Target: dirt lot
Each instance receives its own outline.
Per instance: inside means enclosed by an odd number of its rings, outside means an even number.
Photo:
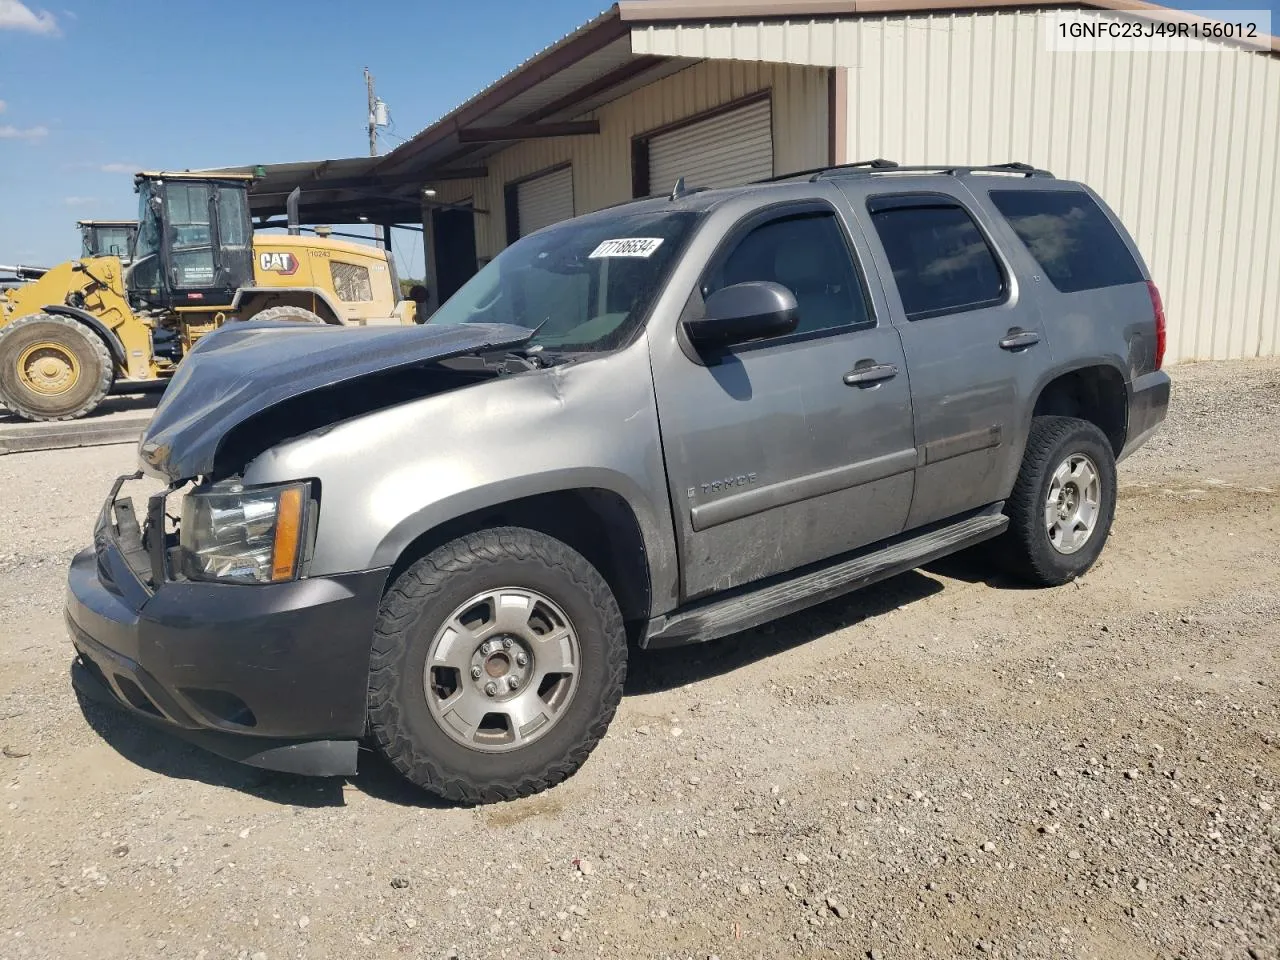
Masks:
[[[674,958],[807,956],[1274,957],[1280,955],[1280,481],[1280,362],[1177,368],[1175,414],[1162,435],[1125,465],[1114,539],[1085,580],[1048,593],[1019,590],[962,557],[767,627],[701,648],[633,658],[628,694],[609,735],[578,776],[542,797],[481,809],[444,808],[404,787],[370,754],[354,781],[312,781],[237,768],[104,709],[80,705],[67,684],[70,652],[61,620],[62,577],[114,475],[132,468],[130,446],[0,457],[0,859],[0,957],[196,958],[645,956]]]

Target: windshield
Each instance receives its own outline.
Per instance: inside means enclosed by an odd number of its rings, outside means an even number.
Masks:
[[[114,256],[127,259],[129,255],[132,229],[127,227],[114,227],[92,226],[84,228],[84,253],[88,256]]]
[[[643,318],[691,233],[699,214],[663,211],[575,221],[524,238],[508,248],[471,279],[430,318],[428,324],[502,323],[540,330],[531,342],[562,351],[605,351],[623,345]]]

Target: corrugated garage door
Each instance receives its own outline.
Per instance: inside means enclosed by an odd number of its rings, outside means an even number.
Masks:
[[[521,183],[517,187],[518,232],[521,237],[547,226],[574,216],[573,172],[570,166]]]
[[[739,185],[768,178],[773,175],[773,149],[770,99],[763,99],[757,102],[652,138],[649,143],[649,184],[651,193],[661,194],[670,190],[682,175],[688,187],[719,187]]]

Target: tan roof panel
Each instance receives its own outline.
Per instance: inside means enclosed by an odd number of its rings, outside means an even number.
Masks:
[[[621,21],[637,23],[757,17],[775,19],[925,12],[934,11],[994,9],[1011,7],[1030,8],[1079,7],[1130,13],[1147,18],[1178,22],[1206,22],[1206,18],[1141,0],[1081,0],[1077,4],[1059,0],[621,0],[616,7]],[[1272,51],[1280,52],[1280,38],[1272,36],[1260,39],[1260,46],[1269,45]]]

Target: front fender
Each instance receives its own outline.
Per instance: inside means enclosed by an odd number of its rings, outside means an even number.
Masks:
[[[321,501],[311,572],[318,575],[393,565],[413,541],[443,524],[463,516],[536,495],[578,490],[605,490],[622,499],[634,513],[648,556],[652,605],[661,611],[675,605],[678,583],[674,537],[646,341],[641,341],[616,354],[490,380],[363,415],[281,444],[263,453],[244,471],[247,484],[313,477],[320,481]]]
[[[540,495],[591,490],[600,490],[617,495],[628,505],[637,521],[651,565],[672,552],[672,544],[663,537],[663,513],[646,492],[629,476],[612,469],[597,467],[569,467],[564,469],[506,479],[463,490],[434,501],[394,526],[379,543],[373,555],[373,566],[391,566],[414,540],[457,517],[498,508],[507,503]]]
[[[105,343],[113,359],[122,370],[128,370],[127,354],[123,344],[117,335],[98,318],[84,310],[62,304],[52,304],[42,307],[44,313],[63,316],[74,319],[91,328]]]

